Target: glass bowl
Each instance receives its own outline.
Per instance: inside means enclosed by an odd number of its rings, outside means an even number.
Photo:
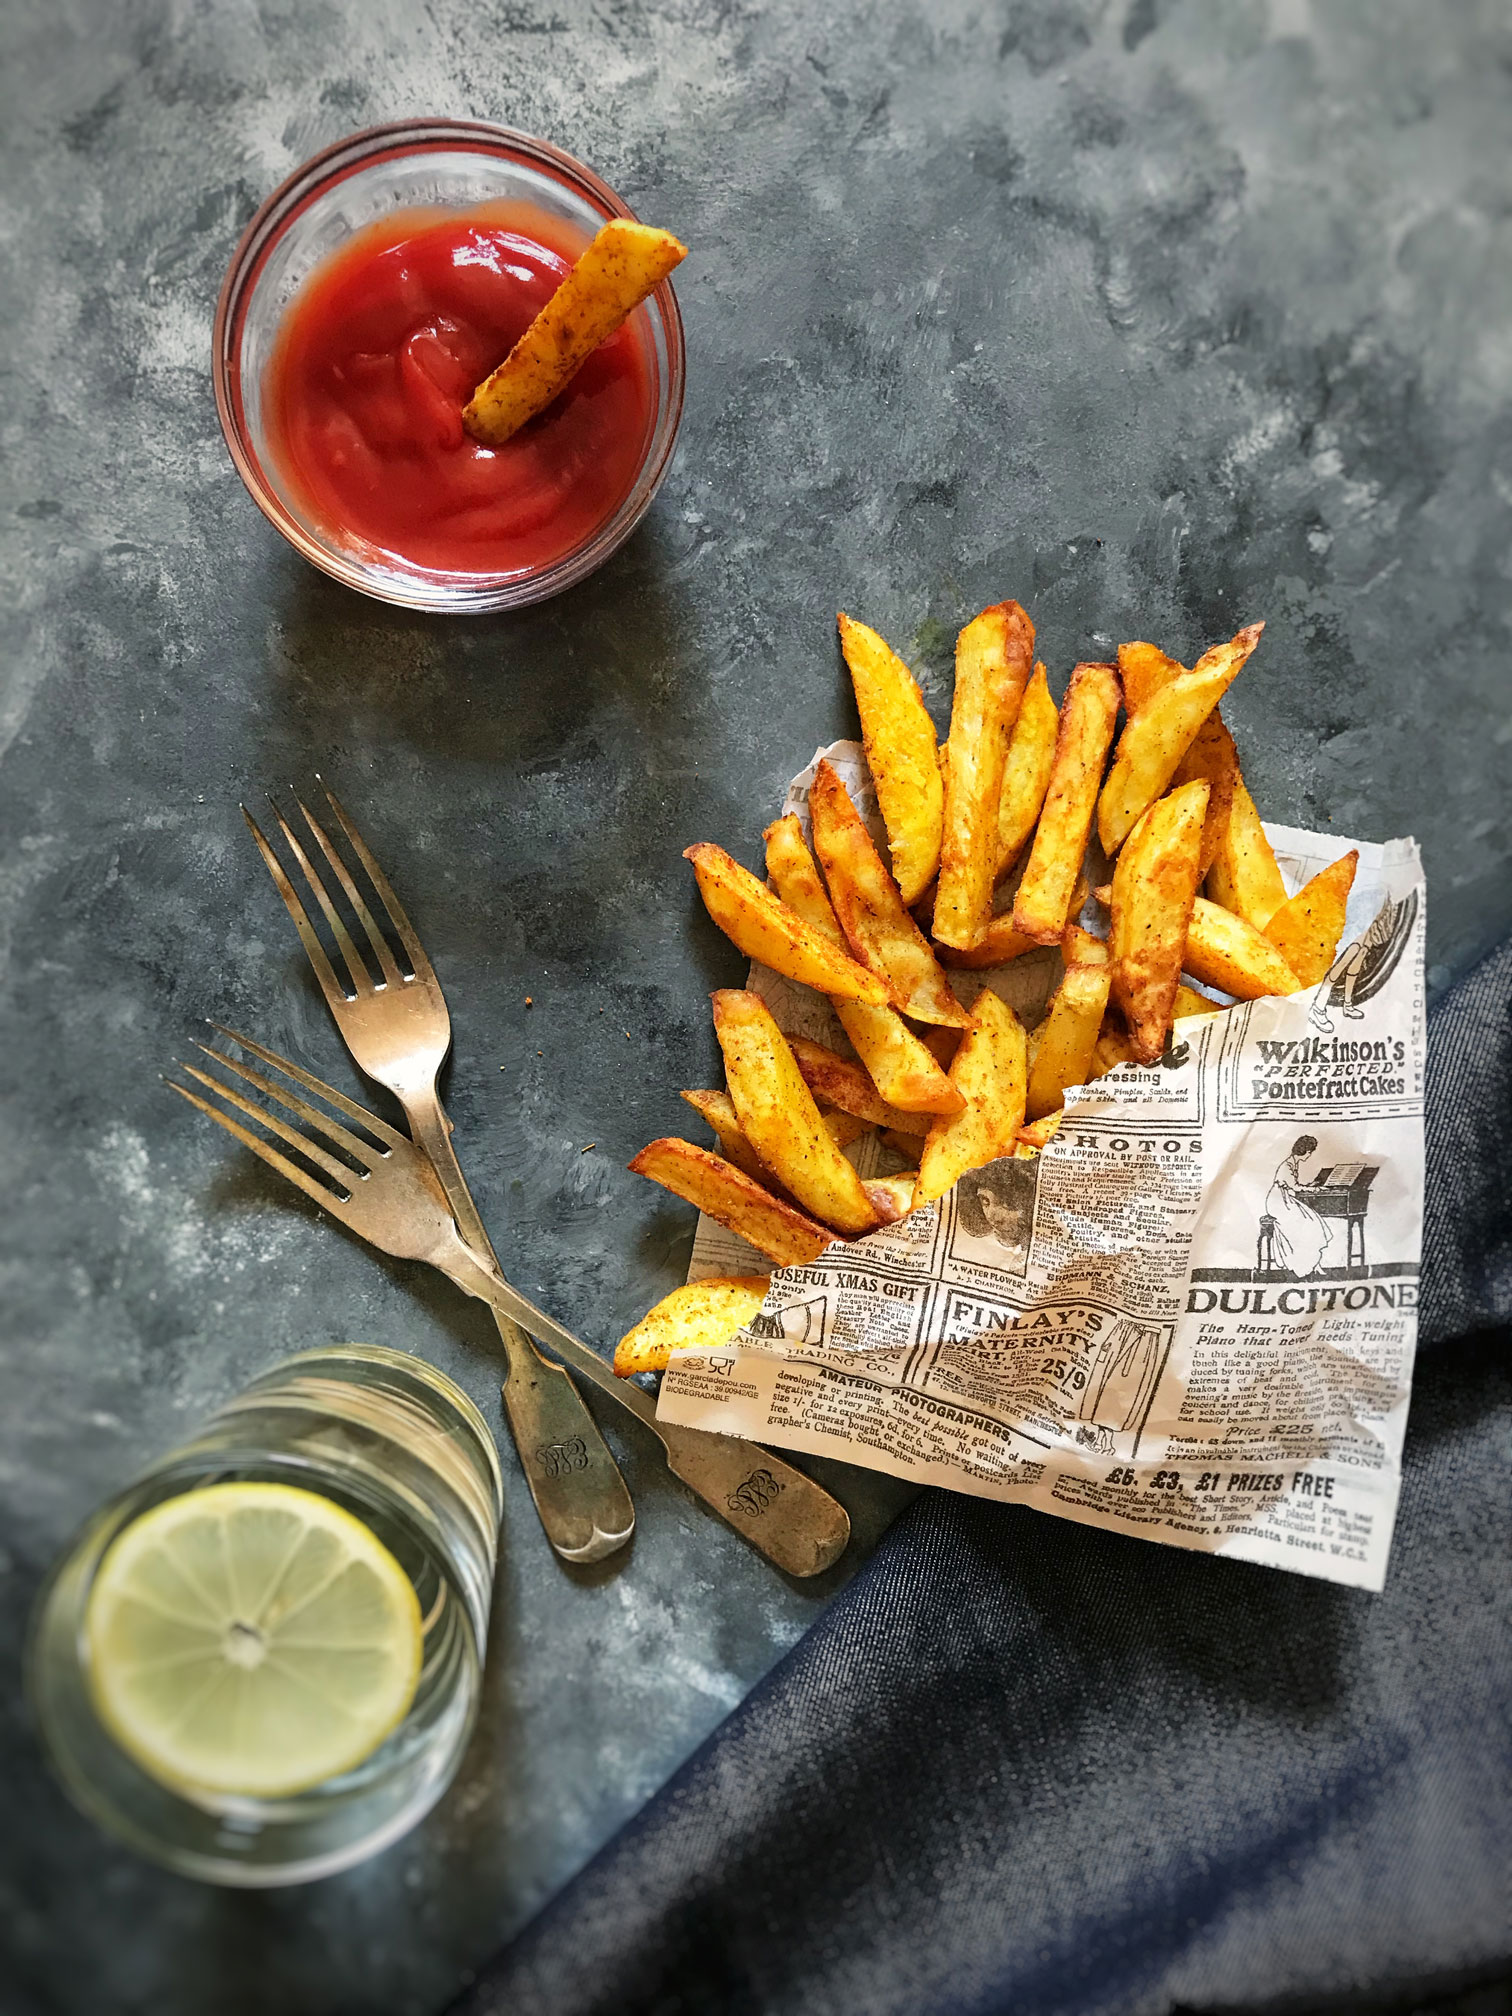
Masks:
[[[213,338],[213,379],[218,412],[231,457],[256,504],[303,557],[349,587],[391,604],[437,612],[476,613],[522,607],[545,599],[583,579],[620,547],[643,517],[668,470],[681,416],[684,392],[684,342],[680,314],[670,282],[663,282],[638,310],[652,384],[652,415],[635,480],[621,504],[576,547],[548,564],[511,574],[441,573],[352,546],[313,515],[276,465],[263,412],[263,377],[286,307],[312,271],[352,236],[398,208],[468,208],[505,201],[531,203],[587,239],[609,218],[634,219],[631,209],[592,171],[552,144],[485,122],[427,119],[385,124],[348,137],[313,157],[270,196],[250,223],[231,260],[218,302]]]

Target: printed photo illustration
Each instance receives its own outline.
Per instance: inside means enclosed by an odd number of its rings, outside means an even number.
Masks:
[[[993,1264],[1008,1273],[1023,1277],[1027,1271],[1033,1232],[1039,1164],[1038,1160],[1004,1159],[968,1174],[960,1180],[957,1191],[957,1227],[970,1239],[991,1241],[999,1250],[993,1253]]]

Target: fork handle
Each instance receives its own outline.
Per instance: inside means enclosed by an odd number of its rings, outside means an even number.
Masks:
[[[695,1430],[659,1420],[649,1394],[621,1379],[588,1346],[514,1289],[497,1269],[457,1240],[455,1249],[434,1260],[463,1291],[492,1303],[496,1313],[516,1318],[581,1374],[643,1421],[663,1443],[669,1468],[683,1483],[775,1565],[797,1578],[811,1577],[830,1567],[844,1551],[850,1536],[850,1520],[843,1506],[808,1475],[761,1445],[715,1432]]]
[[[543,1357],[509,1313],[494,1304],[493,1313],[506,1352],[508,1375],[502,1390],[504,1408],[523,1471],[548,1541],[561,1559],[581,1565],[597,1561],[627,1544],[636,1524],[633,1502],[613,1457],[567,1370]],[[493,1252],[451,1144],[451,1127],[437,1097],[404,1102],[414,1139],[428,1157],[467,1244],[493,1261]]]

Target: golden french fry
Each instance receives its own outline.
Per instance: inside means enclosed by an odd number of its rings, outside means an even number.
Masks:
[[[1201,727],[1255,649],[1265,625],[1257,622],[1241,630],[1233,639],[1206,652],[1190,671],[1184,671],[1159,689],[1128,721],[1098,804],[1098,833],[1103,850],[1114,856],[1145,809],[1162,795]]]
[[[718,1138],[723,1155],[755,1180],[771,1185],[773,1177],[751,1146],[742,1129],[733,1102],[728,1093],[714,1090],[683,1090],[679,1095],[706,1119]],[[845,1112],[830,1112],[820,1115],[837,1148],[842,1150],[866,1133],[873,1131],[874,1124]]]
[[[984,610],[962,629],[957,639],[954,694],[945,775],[945,796],[937,897],[933,906],[932,935],[940,942],[967,951],[978,942],[990,916],[1000,856],[1001,807],[1009,746],[1033,663],[1034,626],[1019,604],[1009,601]]]
[[[1209,786],[1201,780],[1182,786],[1146,809],[1129,835],[1115,869],[1109,938],[1112,967],[1112,993],[1125,1018],[1135,1058],[1151,1063],[1161,1057],[1169,1030],[1196,893]]]
[[[1021,1144],[1037,1150],[1043,1149],[1058,1130],[1064,1117],[1064,1108],[1058,1108],[1018,1129],[1017,1141]]]
[[[1219,853],[1227,833],[1235,792],[1240,782],[1240,771],[1234,741],[1216,708],[1206,719],[1173,775],[1173,786],[1201,780],[1209,785],[1209,799],[1200,854],[1200,875],[1205,876]]]
[[[1262,933],[1287,899],[1284,883],[1255,804],[1241,777],[1236,779],[1228,818],[1204,885],[1208,899],[1243,919],[1257,931]]]
[[[1015,958],[1040,949],[1038,942],[1028,938],[1014,927],[1012,912],[1004,912],[989,921],[976,945],[968,950],[961,950],[933,941],[936,955],[944,966],[961,970],[984,970],[1005,964]]]
[[[914,1193],[915,1206],[945,1194],[964,1173],[1010,1154],[1025,1114],[1027,1064],[1025,1031],[1015,1012],[989,989],[978,997],[972,1023],[961,1042],[951,1067],[952,1080],[968,1102],[962,1114],[934,1121],[925,1143]]]
[[[780,1199],[721,1156],[676,1137],[664,1137],[649,1144],[628,1165],[630,1170],[658,1183],[742,1237],[782,1267],[811,1263],[831,1242],[834,1234],[791,1204]]]
[[[921,1137],[928,1131],[931,1115],[896,1108],[883,1099],[865,1069],[822,1044],[807,1038],[793,1037],[788,1040],[803,1078],[816,1099],[869,1125],[887,1127]],[[950,1110],[960,1110],[960,1103],[953,1103]],[[953,1102],[960,1100],[951,1087]]]
[[[889,999],[887,984],[837,947],[788,908],[752,874],[719,847],[700,842],[684,850],[684,858],[692,862],[701,895],[711,918],[742,952],[789,978],[834,996],[881,1004]]]
[[[997,880],[1002,880],[1010,871],[1033,832],[1043,806],[1054,763],[1059,715],[1049,691],[1044,664],[1037,664],[1022,699],[1006,762],[999,820]]]
[[[1173,1022],[1185,1017],[1202,1016],[1222,1012],[1223,1004],[1218,1003],[1183,981],[1177,988],[1172,1013]]]
[[[907,1112],[935,1113],[959,1111],[959,1099],[945,1073],[894,1008],[834,999],[836,1015],[884,1101]],[[765,829],[766,863],[770,882],[781,901],[844,952],[847,946],[796,815],[788,814]]]
[[[1123,689],[1126,714],[1131,720],[1146,706],[1154,694],[1187,669],[1153,644],[1134,642],[1118,646],[1117,663]]]
[[[906,906],[917,901],[935,876],[939,863],[944,797],[935,730],[911,671],[875,631],[841,613],[838,619],[841,646],[852,679],[866,753],[888,837],[893,869]]]
[[[1072,928],[1066,935],[1066,968],[1039,1031],[1040,1039],[1028,1077],[1026,1111],[1030,1121],[1039,1121],[1063,1106],[1066,1088],[1086,1084],[1107,1006],[1112,972],[1107,949],[1096,937]]]
[[[613,1369],[620,1378],[666,1369],[673,1349],[717,1350],[727,1345],[761,1308],[769,1285],[765,1277],[711,1277],[673,1289],[621,1338],[614,1352]]]
[[[1109,665],[1086,663],[1075,668],[1060,712],[1053,769],[1025,873],[1018,890],[1012,914],[1014,928],[1036,944],[1058,944],[1068,921],[1073,893],[1080,876],[1103,767],[1111,741],[1120,701],[1119,678]]]
[[[1321,982],[1332,966],[1344,928],[1348,899],[1358,863],[1358,850],[1353,850],[1315,875],[1297,894],[1281,906],[1266,925],[1264,935],[1280,951],[1304,988]]]
[[[904,905],[898,885],[883,864],[837,773],[827,761],[820,762],[810,793],[810,812],[815,848],[823,867],[835,915],[856,957],[891,988],[893,1004],[915,1020],[943,1026],[967,1027],[971,1019],[957,1000],[924,935]]]
[[[710,1089],[683,1089],[679,1095],[703,1117],[715,1133],[725,1157],[754,1180],[765,1183],[769,1180],[768,1173],[743,1132],[733,1104],[727,1092]]]
[[[1121,1065],[1137,1061],[1127,1033],[1120,1022],[1110,1015],[1104,1022],[1095,1047],[1093,1063],[1088,1080],[1099,1078]]]
[[[853,1236],[873,1228],[877,1221],[857,1174],[828,1131],[785,1038],[763,1001],[751,991],[718,989],[712,996],[715,1029],[725,1060],[729,1089],[742,1129],[755,1152],[803,1208],[843,1233]]]
[[[911,1172],[899,1175],[868,1179],[864,1186],[881,1224],[895,1223],[905,1217],[913,1207],[914,1178]]]
[[[1242,1000],[1299,992],[1301,983],[1281,952],[1262,933],[1239,916],[1200,896],[1194,906],[1182,964],[1199,982],[1216,987]]]
[[[487,446],[499,446],[558,396],[590,356],[685,257],[687,248],[668,232],[621,218],[605,223],[504,360],[477,388],[462,417],[469,434]]]

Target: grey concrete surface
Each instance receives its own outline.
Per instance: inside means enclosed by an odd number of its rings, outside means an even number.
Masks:
[[[1187,655],[1260,615],[1266,643],[1227,704],[1257,800],[1272,817],[1424,842],[1435,988],[1512,925],[1507,829],[1512,502],[1512,18],[1499,0],[831,0],[379,0],[10,0],[1,14],[0,972],[3,1601],[0,2007],[12,2012],[387,2016],[431,2010],[634,1810],[803,1629],[827,1594],[785,1585],[658,1474],[639,1435],[606,1425],[627,1460],[642,1527],[623,1564],[578,1580],[554,1567],[512,1476],[487,1707],[466,1771],[429,1823],[366,1868],[299,1893],[224,1895],[152,1871],[94,1834],[44,1774],[18,1696],[23,1618],[45,1565],[92,1503],[286,1349],[356,1335],[430,1355],[497,1414],[489,1321],[449,1291],[337,1234],[164,1091],[156,1077],[207,1014],[247,1026],[334,1076],[341,1054],[236,812],[237,800],[320,769],[337,781],[393,870],[449,992],[458,1036],[450,1100],[480,1203],[520,1284],[602,1341],[681,1275],[691,1214],[623,1169],[644,1140],[683,1124],[675,1089],[716,1069],[703,995],[741,970],[698,910],[680,848],[713,837],[750,859],[789,773],[852,720],[832,628],[844,605],[904,647],[943,711],[955,627],[987,598],[1023,599],[1055,675],[1135,634]],[[364,603],[302,566],[255,512],[223,453],[207,380],[212,302],[236,236],[262,196],[316,147],[358,126],[420,110],[495,118],[567,144],[694,248],[678,280],[689,336],[689,404],[676,468],[641,533],[595,580],[512,620],[434,622]],[[898,1493],[847,1475],[865,1552]]]

